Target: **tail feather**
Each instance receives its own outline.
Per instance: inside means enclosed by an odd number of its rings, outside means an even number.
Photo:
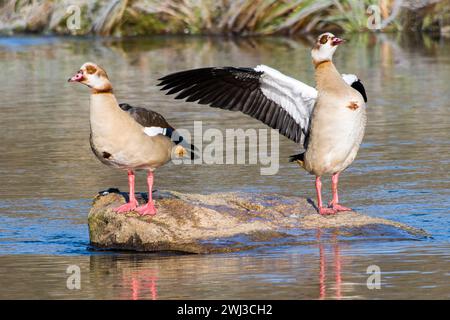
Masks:
[[[199,157],[198,156],[197,153],[200,152],[198,148],[194,145],[189,143],[184,139],[178,144],[180,145],[184,148],[187,154],[186,155],[192,160],[193,160]]]
[[[289,157],[289,162],[295,162],[299,163],[303,168],[304,162],[304,153],[305,155],[304,151],[303,153],[292,155]]]
[[[289,162],[300,161],[304,161],[304,153],[299,153],[301,154],[297,154],[289,156]]]
[[[196,158],[196,152],[199,152],[199,149],[195,146],[186,141],[182,136],[177,133],[175,129],[171,128],[167,129],[165,135],[171,139],[176,145],[179,145],[183,147],[189,156],[191,160],[197,159]]]

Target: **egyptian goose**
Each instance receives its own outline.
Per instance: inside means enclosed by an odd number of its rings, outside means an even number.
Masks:
[[[185,99],[190,102],[196,101],[200,104],[207,104],[213,107],[234,111],[238,110],[259,120],[305,148],[305,152],[290,157],[290,161],[296,161],[307,171],[316,176],[317,206],[320,214],[333,214],[337,212],[352,210],[339,204],[337,189],[339,174],[351,164],[355,157],[363,137],[366,120],[365,103],[367,99],[363,85],[355,75],[340,75],[331,60],[337,46],[344,41],[330,33],[325,33],[319,36],[312,52],[312,57],[315,68],[316,89],[264,65],[253,68],[221,67],[201,68],[174,73],[159,79],[163,90],[169,90],[167,94],[179,93],[174,99]],[[332,174],[332,182],[333,198],[328,207],[323,206],[321,194],[321,176],[325,174]]]
[[[79,71],[67,81],[81,83],[91,88],[90,105],[90,144],[93,152],[98,159],[106,165],[128,171],[129,193],[129,202],[114,209],[118,213],[123,213],[131,211],[135,211],[142,215],[153,215],[157,212],[152,199],[153,171],[165,164],[171,159],[172,155],[182,157],[188,152],[179,144],[183,141],[182,137],[175,137],[174,129],[159,113],[143,108],[131,106],[125,103],[119,105],[113,93],[112,85],[104,69],[93,63],[88,62],[82,65]],[[139,206],[135,196],[135,177],[134,170],[147,170],[148,201],[145,205]]]

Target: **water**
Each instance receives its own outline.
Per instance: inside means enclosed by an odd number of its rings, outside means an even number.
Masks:
[[[159,37],[143,39],[0,38],[0,67],[3,74],[0,89],[0,262],[0,298],[137,298],[141,299],[188,298],[314,298],[450,298],[449,282],[450,226],[448,216],[450,205],[449,171],[450,95],[447,88],[450,78],[450,41],[381,35],[353,37],[336,53],[335,62],[341,72],[358,74],[365,84],[369,99],[369,121],[365,138],[357,159],[341,178],[341,196],[343,203],[369,215],[396,220],[428,231],[433,237],[419,241],[377,242],[358,241],[344,242],[337,237],[320,241],[310,246],[261,249],[242,253],[203,256],[117,253],[93,251],[89,247],[86,220],[92,197],[100,190],[110,187],[127,188],[126,174],[103,166],[93,156],[89,146],[88,91],[85,87],[67,83],[67,79],[86,61],[94,61],[105,67],[120,101],[145,106],[163,114],[174,127],[192,129],[194,120],[202,120],[204,128],[266,128],[257,121],[243,115],[173,100],[158,91],[156,79],[168,73],[188,68],[218,65],[254,66],[263,63],[313,85],[313,71],[309,56],[310,42],[281,38],[233,39],[182,37]],[[313,178],[287,161],[287,156],[298,151],[297,145],[280,137],[280,170],[276,176],[261,176],[259,165],[195,165],[184,167],[168,165],[156,172],[156,188],[201,193],[220,191],[269,191],[314,198]],[[66,288],[66,268],[73,263],[81,267],[83,289],[73,291]],[[381,290],[368,290],[366,270],[372,264],[381,268]],[[137,190],[145,191],[145,179],[141,173],[137,179]]]

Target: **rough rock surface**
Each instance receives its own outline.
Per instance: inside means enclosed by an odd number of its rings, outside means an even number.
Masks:
[[[229,252],[249,249],[265,246],[279,246],[309,244],[316,242],[315,236],[319,229],[324,240],[328,233],[339,237],[340,241],[358,240],[394,240],[419,239],[427,236],[426,232],[394,221],[366,216],[356,212],[344,212],[330,216],[320,216],[311,201],[303,198],[282,196],[277,194],[264,194],[220,193],[207,195],[175,193],[170,190],[154,193],[155,204],[158,210],[157,215],[141,217],[136,213],[118,214],[110,210],[124,202],[127,195],[115,190],[109,190],[99,194],[94,200],[88,219],[91,245],[96,248],[122,250],[147,251],[175,251],[189,253]],[[141,195],[140,202],[145,200]]]

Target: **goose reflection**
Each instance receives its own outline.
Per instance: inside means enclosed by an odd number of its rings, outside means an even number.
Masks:
[[[281,249],[267,248],[248,254],[181,255],[167,254],[131,254],[91,255],[90,260],[90,276],[89,283],[98,290],[97,297],[107,299],[148,300],[171,299],[225,299],[235,297],[249,299],[261,297],[275,299],[290,297],[294,299],[343,299],[355,293],[355,288],[351,283],[351,270],[349,270],[349,279],[344,283],[342,276],[344,267],[351,268],[348,262],[349,257],[342,256],[338,230],[320,229],[307,234],[307,238],[314,241],[311,246],[303,247],[294,246]]]
[[[129,272],[125,272],[122,276],[122,282],[121,286],[123,289],[123,299],[140,300],[147,299],[154,300],[158,300],[157,286],[157,282],[158,278],[156,270],[144,268],[145,269],[140,269]]]
[[[337,232],[332,232],[331,239],[333,255],[332,267],[330,262],[327,266],[327,258],[325,250],[325,245],[323,239],[323,231],[319,228],[316,233],[316,238],[318,243],[319,249],[319,299],[327,299],[327,269],[333,267],[334,275],[335,294],[334,298],[340,300],[342,297],[342,262],[341,260],[339,243],[337,239]]]

